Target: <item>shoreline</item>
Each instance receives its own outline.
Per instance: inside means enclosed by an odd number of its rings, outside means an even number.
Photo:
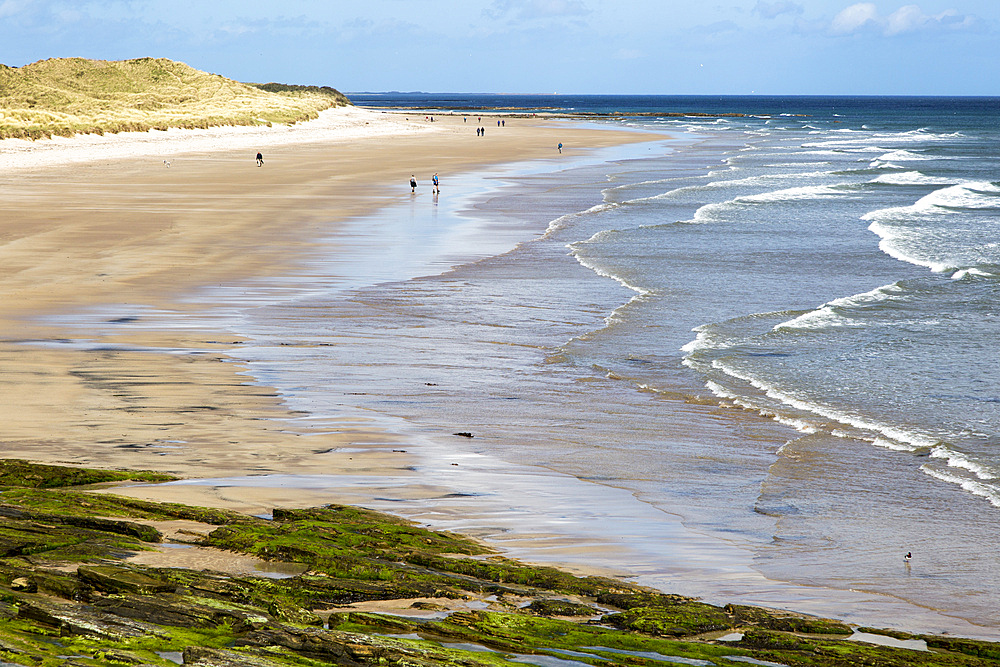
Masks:
[[[310,423],[298,428],[275,390],[245,381],[246,369],[225,354],[237,341],[207,326],[159,327],[151,322],[161,315],[179,322],[196,313],[211,319],[211,304],[194,303],[188,295],[209,285],[281,273],[316,251],[316,238],[350,218],[406,198],[405,181],[411,169],[465,171],[527,159],[550,159],[557,141],[588,147],[649,139],[629,132],[572,128],[537,121],[479,141],[459,118],[428,124],[355,109],[334,109],[316,121],[287,128],[215,128],[0,143],[1,185],[7,197],[2,206],[5,268],[0,278],[11,297],[0,307],[1,353],[6,361],[5,392],[20,399],[3,407],[5,455],[38,461],[117,468],[143,466],[189,477],[273,473],[307,473],[315,466],[314,452],[394,440],[362,421],[343,424],[334,431],[317,434]],[[405,470],[399,454],[376,449],[337,463],[344,472]],[[233,210],[228,190],[266,205],[261,211]],[[251,160],[257,146],[272,146],[260,171]],[[80,328],[81,314],[119,311]],[[387,164],[405,160],[405,169]],[[276,184],[266,180],[279,169]],[[344,115],[354,124],[344,130]],[[399,175],[386,176],[387,165]]]
[[[203,371],[205,365],[199,362],[212,360],[215,366],[231,367],[233,364],[217,364],[225,359],[225,349],[230,343],[206,341],[201,330],[181,333],[156,331],[117,333],[111,325],[92,342],[86,343],[92,354],[95,349],[103,347],[81,372],[78,365],[74,370],[76,377],[85,377],[87,389],[106,393],[123,390],[122,375],[132,373],[135,368],[140,367],[149,372],[133,383],[133,387],[155,384],[173,384],[174,388],[158,387],[143,395],[119,397],[117,403],[103,402],[96,406],[89,406],[91,410],[109,410],[118,415],[134,413],[129,404],[144,403],[143,408],[162,415],[184,412],[186,417],[199,414],[198,406],[184,406],[183,401],[204,390],[207,383],[211,385],[210,399],[204,403],[212,407],[215,413],[222,405],[227,419],[219,420],[209,416],[210,424],[201,424],[203,430],[198,436],[201,440],[189,440],[185,442],[192,450],[198,447],[201,452],[212,451],[213,441],[222,442],[224,438],[231,437],[232,420],[236,419],[244,429],[246,422],[260,421],[262,415],[283,423],[281,428],[266,424],[252,424],[253,428],[244,431],[253,442],[251,446],[239,445],[238,451],[221,453],[215,443],[213,454],[219,454],[221,458],[209,462],[196,456],[181,466],[196,470],[208,468],[234,472],[241,470],[249,472],[263,473],[269,470],[305,474],[314,467],[314,453],[324,447],[339,451],[345,455],[337,456],[337,467],[351,474],[359,475],[374,469],[417,478],[407,468],[413,464],[411,458],[393,450],[398,440],[383,433],[373,433],[357,422],[349,422],[336,433],[302,437],[312,429],[307,427],[297,434],[289,435],[287,417],[282,417],[283,408],[281,398],[259,386],[244,384],[231,368],[225,368],[221,376],[230,375],[231,379],[223,383],[219,382],[220,373]],[[256,258],[242,265],[231,258],[221,267],[213,267],[213,280],[231,280],[237,277],[249,277],[260,271],[280,273],[289,259],[294,263],[294,257],[312,251],[315,242],[308,240],[329,223],[328,219],[314,219],[306,221],[300,235],[293,243],[285,240],[278,247],[278,253],[288,256],[281,262],[274,262],[273,258]],[[167,466],[176,465],[178,452],[170,448],[176,444],[168,438],[151,438],[158,431],[171,431],[160,423],[131,424],[132,428],[146,427],[137,438],[134,433],[107,442],[113,447],[122,449],[117,460],[129,460],[139,454],[152,461],[161,460]],[[333,192],[324,195],[341,207],[356,214],[395,200],[393,192],[403,188],[399,182],[394,188],[391,181],[369,187],[378,195],[361,198],[345,205],[343,193]],[[198,308],[189,303],[179,304],[173,293],[178,284],[173,282],[156,286],[157,281],[145,276],[132,277],[123,282],[124,286],[133,286],[144,282],[153,283],[155,288],[147,294],[153,307],[169,311],[173,309],[180,311]],[[34,364],[31,374],[51,373],[54,367],[78,364],[80,349],[71,350],[59,343],[45,350],[45,359]],[[155,347],[177,350],[187,350],[187,354],[159,360],[151,367],[146,349]],[[304,141],[299,144],[310,168],[322,163],[321,151]],[[301,494],[299,489],[288,489],[274,494],[274,502],[295,502]],[[24,326],[23,313],[33,311],[28,307],[9,314],[8,324]],[[53,331],[66,330],[61,326],[47,325],[36,331],[54,341]],[[175,275],[180,263],[179,259],[176,266],[162,267],[160,283],[165,283],[168,276]],[[75,450],[83,462],[87,460],[89,444],[81,440]],[[189,161],[193,164],[196,160],[186,157],[179,157],[169,173],[172,178],[178,167]],[[315,201],[311,198],[297,211],[308,216]],[[226,167],[230,168],[237,163],[235,156],[231,154],[222,158]],[[158,382],[159,377],[186,377],[185,382]],[[282,209],[275,205],[265,213],[253,217],[259,221],[267,214],[273,215]],[[240,248],[245,251],[255,245],[257,237],[251,236]],[[210,161],[202,157],[200,166],[203,172],[212,172]],[[197,280],[180,280],[181,287],[193,288],[198,284]],[[365,447],[369,452],[354,452],[358,442],[373,442]],[[139,449],[130,446],[143,440],[155,443],[160,441],[158,446],[143,445]],[[486,164],[498,164],[504,162],[502,155],[494,155]],[[427,136],[420,128],[428,127],[418,122],[412,135]],[[234,225],[231,233],[245,233],[248,225]],[[16,359],[16,349],[10,349],[10,342],[3,345],[10,352],[9,359]],[[175,394],[168,397],[176,405],[170,406],[170,400],[160,403],[164,398],[162,391]],[[287,453],[277,460],[273,453],[276,447]],[[135,316],[126,309],[118,319],[124,320]],[[132,164],[132,173],[141,175],[142,167]],[[94,305],[103,302],[89,294],[88,298]],[[112,432],[121,422],[107,423]],[[218,502],[227,501],[225,494],[215,496]],[[389,134],[381,138],[394,141],[398,136]],[[582,130],[583,133],[615,132],[611,130],[592,131]],[[158,157],[156,152],[143,154],[145,158]],[[264,167],[269,170],[274,161],[267,159]],[[189,372],[194,365],[202,367],[197,373]],[[65,461],[61,454],[55,454],[54,461]],[[147,463],[130,465],[132,467],[150,467]],[[297,440],[311,440],[308,444],[292,443]],[[208,245],[213,241],[200,239],[202,246]],[[283,158],[282,149],[276,147],[275,152]],[[340,181],[336,187],[352,187]],[[425,489],[430,497],[436,489]],[[157,164],[158,176],[165,173]],[[477,168],[469,162],[466,167],[471,170]],[[72,425],[66,424],[62,427],[69,430]],[[108,357],[116,357],[112,362],[108,363]],[[59,306],[46,304],[47,309]],[[559,134],[564,135],[565,131],[560,127]],[[178,405],[183,408],[179,411],[175,409]],[[9,452],[8,456],[20,456]],[[24,391],[29,391],[27,382]],[[274,146],[285,146],[277,142]],[[106,157],[101,159],[122,159]],[[479,162],[479,169],[485,163]],[[143,259],[149,260],[148,253]],[[36,456],[26,456],[35,460]],[[410,138],[420,140],[408,134]],[[342,178],[339,174],[333,178]],[[200,415],[199,420],[206,421]],[[551,146],[546,149],[551,153]],[[207,195],[203,201],[210,199]],[[254,185],[261,186],[259,181]]]

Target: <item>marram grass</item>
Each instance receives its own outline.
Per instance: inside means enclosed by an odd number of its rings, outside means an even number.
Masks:
[[[0,65],[0,138],[34,139],[81,134],[99,134],[174,128],[205,128],[215,126],[247,126],[295,123],[316,118],[321,110],[349,104],[347,98],[332,88],[243,83],[194,69],[185,64],[165,59],[144,58],[124,61],[103,61],[78,58],[44,60],[19,68]]]

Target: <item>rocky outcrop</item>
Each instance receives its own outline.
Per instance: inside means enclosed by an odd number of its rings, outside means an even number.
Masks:
[[[576,576],[548,567],[536,567],[490,554],[487,548],[455,535],[424,530],[399,519],[345,506],[274,512],[272,521],[221,512],[55,489],[0,487],[6,502],[0,510],[0,593],[0,664],[76,665],[121,664],[172,666],[182,650],[185,664],[206,667],[267,667],[332,663],[349,667],[492,667],[512,661],[542,664],[567,660],[605,667],[642,667],[673,662],[714,666],[737,661],[797,666],[892,667],[987,667],[1000,659],[998,644],[959,638],[905,635],[905,639],[923,639],[930,651],[869,645],[842,639],[853,629],[839,622],[741,605],[717,606],[608,579]],[[183,516],[224,524],[214,531],[206,524],[204,544],[248,555],[297,561],[297,575],[281,579],[129,564],[123,559],[159,537],[143,521]],[[329,611],[333,606],[362,602],[392,607],[397,612]],[[18,467],[17,474],[44,488],[46,473]],[[736,629],[743,635],[737,643],[711,639]],[[55,473],[57,479],[74,479],[74,475]]]

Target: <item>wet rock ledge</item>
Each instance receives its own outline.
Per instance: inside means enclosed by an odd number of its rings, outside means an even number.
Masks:
[[[840,622],[739,605],[717,606],[604,578],[574,576],[553,568],[531,566],[500,556],[481,544],[461,536],[421,529],[403,520],[359,508],[342,506],[275,511],[271,520],[221,510],[143,501],[92,491],[128,480],[154,482],[168,479],[157,473],[91,470],[0,459],[0,665],[191,665],[228,667],[348,665],[354,667],[492,666],[533,664],[541,667],[753,664],[760,665],[970,666],[1000,664],[1000,644],[950,637],[920,636],[866,628],[898,646],[880,646],[851,640],[857,630]],[[271,566],[255,574],[138,565],[131,560],[147,551],[218,550],[235,560],[253,558]],[[162,527],[180,522],[188,527],[168,537]]]

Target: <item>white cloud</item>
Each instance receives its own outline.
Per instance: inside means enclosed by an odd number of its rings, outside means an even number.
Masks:
[[[833,20],[831,27],[831,31],[836,34],[843,34],[855,32],[870,24],[877,24],[880,20],[876,6],[872,3],[857,3],[841,11]]]
[[[928,15],[917,5],[905,5],[885,17],[880,15],[874,3],[866,2],[853,4],[843,10],[834,18],[829,27],[830,32],[834,34],[848,34],[870,29],[878,30],[887,36],[891,36],[924,30],[941,29],[961,29],[974,26],[978,19],[971,15],[959,15],[955,9],[949,9],[934,15]]]
[[[916,5],[907,5],[892,13],[887,19],[886,34],[890,35],[913,31],[922,28],[931,19]]]
[[[23,11],[26,7],[28,3],[24,0],[3,0],[0,4],[0,18],[12,16]]]

